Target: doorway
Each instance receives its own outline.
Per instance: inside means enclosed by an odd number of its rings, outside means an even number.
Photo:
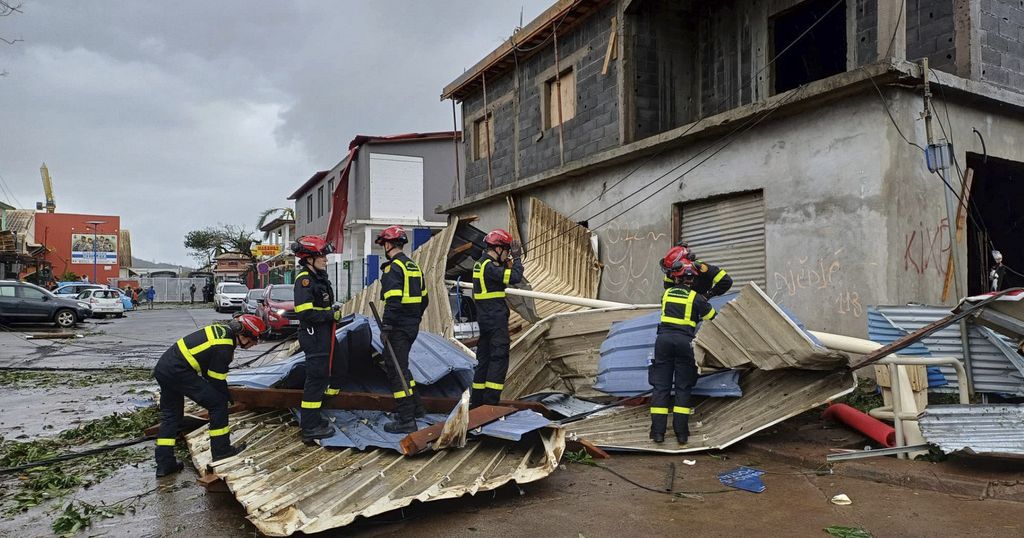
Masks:
[[[967,153],[967,167],[974,171],[970,197],[971,217],[967,222],[968,264],[968,294],[973,295],[990,291],[990,273],[995,266],[992,250],[997,250],[1002,254],[1005,270],[998,289],[1024,286],[1024,227],[1024,163],[971,153]]]

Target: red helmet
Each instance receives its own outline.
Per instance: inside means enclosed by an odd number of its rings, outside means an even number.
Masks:
[[[678,245],[671,248],[666,254],[660,262],[661,270],[671,277],[673,273],[682,269],[684,264],[688,263],[689,257],[689,252],[686,246]]]
[[[258,339],[261,335],[267,331],[267,327],[264,321],[259,317],[249,314],[243,314],[234,319],[232,325],[237,322],[237,326],[231,326],[237,334],[243,334],[254,339]]]
[[[513,238],[508,232],[503,229],[495,229],[487,234],[484,239],[484,243],[488,246],[493,247],[500,247],[509,248],[513,242]]]
[[[669,273],[669,276],[674,279],[690,280],[699,275],[697,269],[691,261],[687,260],[682,263],[682,268]]]
[[[383,246],[385,242],[395,243],[401,245],[408,243],[408,237],[403,227],[395,225],[387,228],[381,231],[377,236],[375,240],[375,244]]]
[[[292,251],[298,258],[303,259],[316,256],[324,256],[334,252],[334,246],[317,235],[307,235],[301,237],[296,241],[292,243],[290,247]]]
[[[689,246],[687,241],[682,240],[675,244],[678,247],[683,247],[686,251],[685,258],[691,261],[696,261],[696,257],[694,252]]]

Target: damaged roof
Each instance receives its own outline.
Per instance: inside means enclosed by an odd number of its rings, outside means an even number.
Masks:
[[[1024,456],[1024,405],[993,405],[971,404],[969,405],[936,405],[928,406],[918,421],[922,435],[926,441],[937,446],[947,453],[962,451],[975,454]]]
[[[265,413],[248,412],[231,416],[232,441],[249,443],[242,455],[212,463],[206,425],[185,437],[196,468],[203,470],[210,466],[246,510],[248,519],[266,536],[287,536],[299,531],[310,534],[348,525],[358,517],[369,517],[407,506],[416,501],[424,502],[458,497],[495,489],[509,482],[526,483],[544,478],[556,469],[565,445],[564,431],[558,428],[545,428],[517,443],[488,438],[471,440],[464,449],[438,451],[407,457],[390,450],[337,450],[304,445],[288,411],[279,410]]]

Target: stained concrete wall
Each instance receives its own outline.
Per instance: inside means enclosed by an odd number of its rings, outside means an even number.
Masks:
[[[1024,88],[1024,4],[1019,0],[980,0],[980,38],[982,70],[981,75],[982,80],[1020,91]]]

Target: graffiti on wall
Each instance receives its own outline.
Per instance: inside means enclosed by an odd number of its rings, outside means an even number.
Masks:
[[[659,295],[662,285],[657,267],[657,261],[663,253],[668,240],[668,234],[654,231],[643,231],[637,221],[626,222],[615,220],[608,224],[603,234],[606,244],[605,266],[603,270],[603,281],[606,291],[634,302],[640,301],[645,297]]]
[[[784,269],[775,271],[768,282],[769,294],[772,300],[781,305],[797,297],[808,299],[816,298],[830,310],[841,315],[851,315],[858,318],[863,315],[864,310],[859,293],[847,285],[843,277],[844,266],[841,260],[841,255],[844,249],[823,256],[799,256],[791,259]]]
[[[903,261],[904,270],[923,276],[931,270],[938,276],[945,276],[947,263],[946,261],[951,248],[950,226],[948,218],[942,218],[936,224],[929,226],[922,222],[918,227],[905,234]]]

